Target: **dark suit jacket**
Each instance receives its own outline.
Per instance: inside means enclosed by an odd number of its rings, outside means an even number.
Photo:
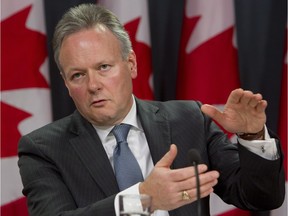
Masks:
[[[22,137],[19,143],[19,162],[20,172],[24,186],[23,193],[28,199],[28,205],[31,216],[82,215],[104,216],[115,215],[114,208],[114,198],[119,191],[113,171],[104,149],[96,132],[92,125],[80,115],[77,110],[72,115],[50,124]],[[168,150],[171,143],[178,144],[178,154],[171,168],[178,168],[187,166],[187,153],[189,149],[194,148],[200,152],[203,163],[207,164],[209,168],[220,172],[220,179],[215,191],[224,201],[245,209],[260,210],[276,208],[280,206],[284,199],[284,184],[285,180],[282,163],[282,155],[275,161],[266,160],[248,151],[244,148],[236,144],[231,144],[224,133],[207,116],[203,115],[200,109],[201,103],[182,101],[159,102],[153,101],[147,102],[136,99],[137,107],[137,112],[146,135],[153,161],[156,163]],[[171,216],[189,216],[196,211],[196,204],[194,203],[169,212]],[[202,215],[209,215],[209,198],[204,198],[202,202]],[[280,146],[278,140],[276,145]]]

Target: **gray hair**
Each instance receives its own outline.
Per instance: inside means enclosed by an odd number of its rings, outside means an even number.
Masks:
[[[113,33],[120,42],[121,50],[121,54],[123,59],[127,58],[132,49],[131,41],[127,32],[122,25],[117,17],[110,11],[99,5],[90,3],[88,4],[81,4],[68,10],[63,16],[56,26],[53,38],[53,42],[54,58],[60,70],[61,70],[59,59],[59,55],[61,46],[64,38],[72,34],[80,31],[84,29],[89,29],[93,28],[98,25],[103,25]]]

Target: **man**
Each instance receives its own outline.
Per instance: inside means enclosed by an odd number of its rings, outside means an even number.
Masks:
[[[62,76],[77,109],[73,114],[22,137],[19,143],[19,167],[24,187],[23,193],[27,198],[30,215],[117,215],[117,198],[119,193],[138,193],[152,195],[152,210],[156,216],[165,215],[185,216],[196,214],[197,206],[195,201],[197,197],[195,170],[193,166],[187,166],[187,152],[192,148],[197,149],[202,158],[202,164],[198,166],[202,211],[201,215],[209,215],[209,195],[214,191],[226,202],[244,209],[265,210],[280,207],[284,198],[284,176],[281,151],[279,141],[265,126],[267,101],[263,100],[261,95],[239,89],[234,90],[229,96],[224,111],[220,112],[212,106],[193,101],[170,101],[166,102],[146,101],[135,98],[132,93],[132,79],[137,76],[137,62],[128,35],[119,21],[112,13],[101,7],[93,4],[83,4],[69,10],[62,18],[56,28],[54,36],[54,46],[55,58]],[[119,181],[113,173],[117,171],[113,151],[117,148],[113,130],[114,126],[125,123],[131,126],[127,139],[129,146],[139,165],[144,179],[121,191]],[[231,144],[228,138],[210,118],[211,117],[230,132],[239,134],[239,144]]]

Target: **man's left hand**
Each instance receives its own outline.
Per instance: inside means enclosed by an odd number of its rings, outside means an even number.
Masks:
[[[222,126],[226,130],[232,133],[256,133],[262,130],[266,121],[266,117],[265,110],[267,106],[267,101],[263,99],[261,94],[255,94],[250,91],[246,91],[240,88],[232,91],[229,96],[223,111],[218,110],[217,108],[211,105],[205,104],[201,107],[202,112],[206,114],[212,118]]]

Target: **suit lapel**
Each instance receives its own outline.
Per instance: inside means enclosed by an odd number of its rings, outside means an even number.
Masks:
[[[169,149],[171,144],[170,129],[166,113],[161,111],[158,107],[154,105],[144,101],[136,99],[137,107],[137,115],[139,116],[149,147],[153,162],[155,165]]]
[[[155,164],[160,160],[169,149],[171,144],[172,144],[171,131],[170,125],[168,119],[168,114],[165,110],[158,107],[157,103],[151,102],[153,103],[143,101],[143,100],[136,99],[137,105],[138,115],[142,124],[148,143],[150,150],[151,155],[154,163]],[[190,215],[194,211],[192,205],[187,205],[187,206],[176,209],[172,211],[169,211],[169,215],[173,216],[180,215]],[[173,163],[171,167],[173,169]]]
[[[91,124],[83,118],[82,118],[78,112],[76,112],[73,117],[73,125],[71,128],[71,132],[77,135],[70,139],[71,144],[82,162],[89,172],[106,196],[108,196],[119,192],[117,182],[115,178],[114,173],[109,160],[101,142],[95,130]]]

